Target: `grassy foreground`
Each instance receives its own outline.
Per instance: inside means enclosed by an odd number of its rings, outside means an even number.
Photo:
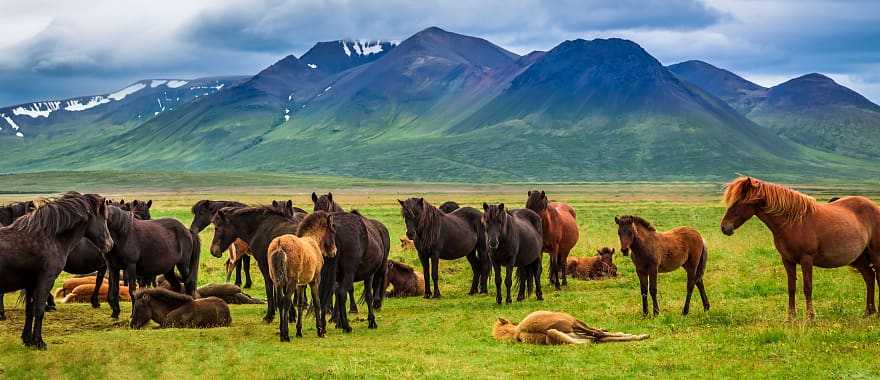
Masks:
[[[665,185],[604,184],[588,186],[546,186],[554,200],[569,202],[576,208],[582,235],[573,255],[591,255],[601,246],[618,247],[614,214],[640,214],[662,230],[683,224],[697,228],[710,245],[705,284],[713,309],[703,313],[696,296],[689,317],[680,316],[685,287],[684,271],[661,275],[658,286],[662,314],[655,318],[641,318],[637,277],[628,258],[616,256],[620,277],[598,282],[569,281],[569,287],[558,292],[548,288],[544,273],[545,299],[495,306],[493,285],[488,296],[468,296],[469,268],[465,261],[441,262],[442,300],[389,299],[378,316],[379,330],[367,330],[365,306],[353,317],[352,335],[331,328],[326,339],[317,339],[313,323],[304,324],[304,337],[285,344],[277,341],[277,326],[261,323],[265,305],[232,305],[233,327],[207,330],[157,329],[130,330],[127,326],[129,306],[125,304],[120,322],[111,321],[107,305],[95,310],[84,304],[61,304],[58,311],[47,315],[44,333],[50,350],[43,352],[26,349],[19,342],[24,307],[16,302],[17,294],[6,294],[7,321],[0,322],[0,378],[365,378],[552,378],[617,378],[621,377],[724,378],[871,378],[880,376],[880,317],[863,318],[864,286],[861,277],[846,268],[817,270],[813,279],[817,322],[804,324],[802,294],[798,291],[799,322],[785,324],[785,274],[767,229],[755,219],[728,238],[720,233],[718,224],[724,210],[718,199],[721,184]],[[422,195],[435,204],[451,199],[476,207],[485,201],[521,206],[525,199],[525,187],[387,187],[333,191],[337,200],[387,224],[393,238],[391,257],[417,266],[416,254],[401,252],[395,241],[405,231],[395,198]],[[631,343],[549,347],[498,343],[488,335],[495,318],[501,316],[517,321],[537,309],[567,311],[593,326],[632,333],[650,333],[651,340]],[[154,199],[153,217],[171,216],[189,224],[189,206],[200,198],[232,198],[254,203],[292,197],[295,204],[311,206],[304,189],[265,189],[257,191],[230,188],[208,193],[169,193],[135,194],[129,189],[106,190],[111,195]],[[213,232],[210,228],[203,233],[200,284],[224,281],[223,259],[215,259],[207,252]],[[821,199],[833,194],[867,193],[877,199],[876,186],[847,189],[802,186]],[[254,264],[255,287],[247,292],[264,299],[262,279]],[[3,202],[20,196],[1,197]]]

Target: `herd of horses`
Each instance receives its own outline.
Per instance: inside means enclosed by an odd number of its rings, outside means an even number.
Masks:
[[[412,241],[422,268],[422,276],[416,276],[412,268],[389,260],[390,238],[387,227],[355,210],[345,211],[330,194],[312,194],[313,211],[308,212],[287,201],[273,201],[271,205],[247,205],[241,202],[201,200],[192,207],[193,221],[189,228],[172,218],[151,219],[151,202],[113,202],[98,195],[72,192],[39,204],[30,201],[11,204],[0,209],[0,293],[24,290],[25,320],[21,338],[25,345],[45,349],[41,328],[46,310],[54,308],[49,289],[62,271],[77,274],[97,272],[95,292],[102,287],[105,272],[109,275],[111,318],[119,318],[119,283],[126,285],[132,302],[131,328],[143,327],[151,314],[170,314],[169,306],[148,307],[150,299],[175,305],[199,326],[229,325],[229,309],[217,297],[207,301],[195,298],[200,256],[199,233],[211,224],[215,228],[209,252],[219,259],[228,249],[227,281],[234,270],[239,284],[242,269],[250,286],[249,259],[255,260],[264,280],[267,308],[263,321],[271,323],[280,311],[279,337],[289,341],[288,322],[297,321],[297,336],[301,336],[304,306],[314,313],[318,337],[325,334],[326,315],[345,333],[352,330],[347,314],[356,308],[353,283],[362,282],[369,329],[377,328],[375,312],[381,308],[390,280],[402,296],[420,292],[425,298],[440,298],[439,261],[466,258],[472,271],[469,294],[488,293],[488,281],[494,271],[495,303],[512,303],[511,290],[515,275],[519,301],[532,293],[541,301],[542,253],[550,254],[548,282],[558,290],[567,284],[568,255],[579,239],[577,215],[570,205],[550,201],[544,191],[529,191],[524,208],[512,209],[503,204],[483,203],[481,210],[448,202],[437,208],[423,198],[398,199],[408,239]],[[875,283],[880,282],[880,207],[866,197],[850,196],[823,203],[787,187],[742,176],[727,184],[724,194],[727,209],[720,224],[722,233],[729,235],[753,216],[761,220],[772,232],[788,276],[788,319],[795,318],[796,265],[802,266],[807,319],[812,319],[812,267],[829,268],[850,265],[859,271],[866,284],[866,315],[877,313],[874,301]],[[648,315],[648,295],[655,316],[660,310],[657,300],[657,274],[683,268],[687,274],[687,291],[682,313],[688,314],[692,290],[697,287],[705,310],[710,308],[703,280],[709,251],[699,232],[686,226],[658,232],[646,219],[633,215],[616,216],[621,254],[630,256],[639,279],[643,315]],[[595,262],[610,261],[613,249],[601,249]],[[589,329],[579,325],[570,337],[583,340]],[[165,287],[154,291],[158,275]],[[99,307],[97,295],[92,294],[92,306]],[[0,303],[0,321],[5,317]],[[305,289],[312,291],[310,303]]]

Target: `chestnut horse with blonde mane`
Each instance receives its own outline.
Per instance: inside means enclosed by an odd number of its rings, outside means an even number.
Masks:
[[[788,296],[788,321],[794,320],[796,314],[795,295],[796,289],[796,265],[801,264],[803,275],[803,290],[806,302],[806,317],[812,321],[815,315],[812,303],[812,267],[832,268],[850,265],[860,272],[866,285],[866,316],[876,313],[874,301],[874,281],[880,281],[880,275],[877,271],[880,266],[880,207],[867,198],[859,196],[844,197],[832,203],[819,203],[813,198],[781,185],[771,183],[748,177],[740,177],[727,184],[724,196],[727,210],[721,222],[721,231],[728,236],[753,216],[757,216],[772,232],[775,246],[780,254],[787,274]]]
[[[575,210],[566,203],[550,202],[544,191],[529,191],[525,207],[533,211],[539,215],[542,221],[543,251],[549,253],[550,259],[549,281],[554,285],[555,289],[559,290],[561,285],[567,285],[567,279],[566,266],[568,255],[579,239],[579,234]]]

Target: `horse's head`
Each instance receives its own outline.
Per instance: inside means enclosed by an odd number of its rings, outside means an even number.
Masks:
[[[210,200],[200,200],[192,207],[191,211],[193,215],[193,219],[191,225],[190,230],[194,232],[199,232],[201,231],[211,224],[211,220],[216,210],[212,205]]]
[[[145,201],[135,200],[128,204],[127,203],[128,210],[126,211],[131,211],[135,217],[141,220],[151,220],[150,209],[153,203],[152,200]]]
[[[290,218],[294,217],[294,209],[292,200],[273,200],[272,204],[272,208],[276,210],[281,212],[285,217]]]
[[[152,310],[150,304],[150,295],[143,291],[138,291],[135,297],[134,304],[134,310],[131,317],[130,328],[139,329],[145,326],[152,318]]]
[[[318,196],[314,191],[311,196],[314,208],[312,209],[315,211],[323,211],[330,212],[337,211],[333,199],[332,193],[329,192],[326,194]]]
[[[604,247],[600,249],[597,249],[597,255],[600,259],[601,260],[608,263],[612,262],[614,253],[615,253],[615,248]]]
[[[621,248],[621,252],[624,256],[628,256],[631,247],[638,237],[638,231],[634,219],[630,216],[615,216],[615,222],[618,226],[618,232]]]
[[[409,198],[404,201],[398,200],[398,201],[401,206],[401,213],[406,226],[406,237],[411,240],[416,240],[416,229],[421,218],[422,212],[424,205],[424,198]]]
[[[486,239],[488,247],[493,250],[498,249],[502,235],[506,230],[510,216],[505,209],[505,205],[501,203],[497,205],[490,205],[486,203],[483,203],[484,212],[482,220],[486,234]]]
[[[549,201],[544,191],[528,191],[528,198],[525,207],[537,213],[544,211],[548,207]]]
[[[303,236],[312,235],[318,240],[319,247],[323,256],[331,258],[335,257],[337,252],[337,247],[335,243],[336,229],[334,223],[332,214],[324,211],[318,211],[305,217],[300,224],[297,236]]]
[[[499,317],[496,321],[493,327],[492,334],[494,338],[501,341],[512,342],[516,340],[516,332],[517,324],[514,323],[504,318]]]
[[[212,218],[212,222],[215,226],[214,235],[210,249],[212,256],[219,258],[222,257],[222,253],[227,250],[232,243],[239,237],[239,232],[232,220],[230,215],[235,208],[222,208],[215,213]]]
[[[725,190],[724,199],[727,206],[726,212],[721,222],[721,229],[724,234],[729,236],[733,234],[735,230],[757,213],[765,206],[765,199],[761,193],[762,182],[756,179],[748,177],[740,177],[727,185]]]
[[[108,207],[104,198],[93,194],[85,195],[90,203],[92,211],[89,216],[85,231],[84,237],[90,241],[103,253],[109,252],[112,248],[114,243],[108,227]]]
[[[451,213],[460,208],[459,204],[453,201],[447,201],[440,205],[439,208],[442,212],[447,213]]]

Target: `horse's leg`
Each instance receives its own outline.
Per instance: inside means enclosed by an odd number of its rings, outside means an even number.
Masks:
[[[552,246],[549,254],[550,258],[550,267],[549,280],[556,290],[561,290],[558,273],[559,269],[558,256],[558,246]]]
[[[166,282],[168,282],[172,290],[179,293],[182,290],[180,278],[177,275],[173,269],[172,269],[167,272],[164,275]]]
[[[244,288],[248,289],[252,287],[251,270],[250,271],[251,265],[251,257],[249,254],[245,254],[241,261],[243,266],[243,270],[245,277]]]
[[[637,272],[640,284],[640,288],[642,303],[642,312],[643,316],[647,316],[648,314],[647,300],[648,294],[648,275],[640,271]]]
[[[696,268],[685,268],[687,274],[686,297],[682,312],[682,315],[688,315],[689,311],[689,307],[693,290],[696,283]]]
[[[33,296],[34,311],[33,320],[34,318],[33,328],[33,332],[31,340],[31,345],[36,348],[42,350],[46,349],[46,344],[43,340],[42,335],[42,327],[46,309],[47,297],[54,282],[54,279],[49,279],[43,278],[42,280],[38,280]]]
[[[535,284],[535,289],[536,299],[543,302],[543,296],[541,288],[540,280],[542,272],[542,257],[539,257],[536,263],[536,267],[532,274],[534,278]]]
[[[291,295],[282,287],[278,287],[273,291],[276,298],[276,303],[278,307],[279,319],[279,339],[283,342],[290,342],[289,331],[289,306],[291,302]]]
[[[25,321],[21,337],[22,341],[25,346],[31,346],[33,342],[33,324],[35,308],[34,295],[34,288],[25,288]]]
[[[0,321],[2,321],[6,319],[5,312],[4,301],[4,297],[5,293],[0,288]]]
[[[349,313],[358,313],[358,309],[357,304],[354,293],[354,290],[353,283],[351,288],[347,290],[349,302]]]
[[[439,288],[439,256],[435,254],[431,258],[432,282],[433,280],[434,292],[432,298],[440,298],[441,296]]]
[[[91,296],[91,306],[94,308],[100,308],[100,288],[102,287],[105,275],[107,271],[107,267],[105,267],[98,270],[96,274],[96,278],[95,287]]]
[[[521,301],[525,299],[526,288],[531,286],[532,275],[530,270],[525,266],[521,266],[523,267],[517,268],[519,280],[519,284],[517,294],[517,302]]]
[[[242,285],[242,281],[241,277],[244,258],[243,256],[242,258],[238,260],[235,264],[234,268],[235,274],[235,279],[234,284],[237,286],[241,287]]]
[[[130,263],[127,267],[125,276],[129,278],[129,282],[130,284],[128,288],[129,293],[132,305],[132,308],[130,320],[132,323],[134,320],[135,310],[136,306],[135,293],[137,289],[137,278],[136,263]]]
[[[303,318],[304,314],[303,309],[306,298],[305,287],[299,286],[295,289],[300,302],[297,302],[297,307],[296,330],[296,337],[302,338],[302,326]]]
[[[479,266],[479,261],[476,254],[476,250],[467,255],[466,257],[471,267],[472,271],[472,282],[470,290],[468,294],[473,295],[477,293],[480,279],[481,269]]]
[[[427,299],[431,297],[430,273],[429,260],[427,255],[419,254],[420,263],[421,263],[423,271],[424,285],[425,289],[424,298]]]
[[[815,314],[812,302],[812,277],[813,257],[809,255],[804,255],[801,260],[801,264],[803,275],[803,289],[806,305],[806,320],[811,321],[815,318]]]
[[[875,286],[875,273],[868,262],[861,262],[853,265],[861,274],[865,283],[866,289],[866,306],[864,316],[869,316],[876,313],[875,302],[875,296],[874,292]]]
[[[558,262],[559,266],[562,276],[562,286],[568,286],[567,279],[567,259],[570,253],[570,249],[561,252],[560,260]]]
[[[494,276],[496,288],[496,302],[498,305],[502,304],[502,287],[501,289],[502,284],[501,267],[500,263],[495,262],[497,263],[493,263],[494,272],[495,276]]]
[[[324,337],[326,332],[325,322],[324,315],[319,295],[318,287],[320,283],[320,279],[318,278],[308,285],[311,293],[312,302],[312,306],[314,310],[316,321],[316,329],[318,337]]]
[[[508,305],[512,303],[511,292],[512,280],[513,264],[512,266],[513,259],[511,262],[506,265],[505,281],[506,295],[505,301]]]
[[[788,302],[788,306],[787,321],[792,322],[796,317],[796,306],[795,302],[796,284],[796,264],[793,262],[783,261],[787,276]]]
[[[650,292],[652,300],[653,306],[653,313],[655,316],[659,314],[660,310],[659,311],[659,306],[657,298],[657,276],[658,274],[656,269],[649,274],[649,280]]]
[[[373,301],[373,282],[375,273],[368,276],[364,281],[364,295],[368,310],[368,329],[375,329],[378,327],[375,318]]]
[[[491,261],[487,252],[482,258],[478,255],[480,262],[480,294],[488,294],[488,280],[490,273],[491,269],[492,271]]]
[[[275,310],[275,300],[273,294],[274,289],[274,285],[269,275],[268,270],[268,265],[266,260],[261,261],[257,260],[260,271],[264,280],[264,284],[265,288],[267,304],[267,311],[263,319],[264,323],[272,323],[274,318]]]
[[[119,298],[120,298],[119,294],[120,290],[119,283],[120,279],[119,270],[108,267],[109,275],[109,283],[107,299],[111,309],[111,319],[118,319],[120,313]]]
[[[700,279],[696,281],[696,285],[699,291],[701,298],[703,304],[704,310],[709,311],[710,307],[709,301],[704,287],[703,279],[701,277]]]
[[[347,290],[353,287],[354,273],[346,273],[336,290],[336,295],[337,307],[339,314],[337,319],[337,323],[344,333],[349,333],[352,331],[346,311],[346,302]]]
[[[54,297],[51,293],[51,286],[49,286],[49,291],[48,291],[46,296],[47,300],[47,304],[45,310],[47,312],[54,311],[58,310],[57,309],[55,302]]]

